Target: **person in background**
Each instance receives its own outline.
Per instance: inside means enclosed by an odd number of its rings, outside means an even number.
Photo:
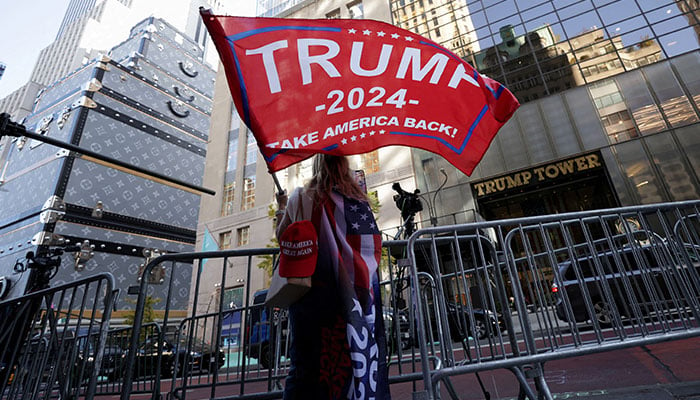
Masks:
[[[311,399],[390,399],[386,358],[386,343],[379,286],[378,269],[381,256],[381,236],[365,195],[356,182],[344,156],[316,155],[313,164],[313,177],[305,187],[295,189],[287,200],[286,193],[278,194],[278,238],[291,223],[300,218],[311,220],[318,234],[318,259],[309,292],[289,308],[291,338],[290,351],[291,364],[284,391],[284,400]]]

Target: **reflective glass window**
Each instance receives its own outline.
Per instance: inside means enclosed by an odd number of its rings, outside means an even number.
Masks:
[[[694,180],[687,165],[682,157],[679,157],[680,151],[672,139],[670,133],[665,133],[651,136],[645,139],[650,153],[656,165],[662,180],[671,196],[671,201],[678,201],[696,199],[700,197]]]
[[[687,99],[673,73],[670,66],[667,62],[663,62],[645,68],[643,71],[656,96],[659,103],[671,126],[676,127],[698,122],[698,117]]]
[[[646,12],[662,8],[666,5],[670,5],[673,4],[673,0],[637,0],[637,2],[642,10],[642,11]]]
[[[503,20],[507,17],[517,15],[516,6],[514,0],[505,0],[486,8],[485,10],[489,23],[496,23]],[[503,26],[505,24],[498,24],[499,26]]]
[[[523,140],[517,120],[517,118],[512,118],[500,129],[496,139],[499,141],[505,162],[507,170],[521,169],[530,164],[525,149],[527,148]]]
[[[594,11],[591,11],[584,14],[576,16],[570,19],[564,20],[563,19],[562,24],[567,35],[571,37],[578,35],[582,33],[597,29],[602,27],[602,23]]]
[[[536,164],[548,161],[554,158],[554,155],[549,140],[546,133],[545,127],[536,103],[529,103],[521,106],[516,115],[519,121],[522,131],[530,156],[531,162]]]
[[[688,23],[686,18],[682,16],[677,16],[677,17],[666,20],[653,24],[652,27],[654,31],[657,36],[662,36],[668,33],[676,31],[683,27],[687,27]]]
[[[632,71],[614,78],[621,89],[624,96],[626,108],[630,111],[639,130],[643,134],[655,133],[667,128],[666,124],[659,110],[648,89],[645,81],[640,71]]]
[[[593,0],[593,4],[598,7],[601,7],[608,4],[615,3],[620,0]]]
[[[574,130],[568,113],[565,107],[562,98],[558,95],[553,96],[549,96],[539,102],[540,109],[555,147],[556,155],[560,157],[581,152],[578,139],[574,135]]]
[[[627,140],[638,136],[638,131],[627,108],[621,91],[615,80],[611,79],[606,79],[589,85],[589,90],[593,99],[601,123],[611,143],[615,143]]]
[[[699,39],[696,32],[692,27],[687,27],[687,28],[671,33],[660,38],[659,41],[665,52],[668,57],[672,57],[698,48],[698,41]]]
[[[639,203],[646,204],[661,202],[666,200],[663,195],[658,181],[640,141],[630,141],[613,146],[613,148],[631,187],[638,197]]]
[[[698,73],[698,66],[700,66],[700,52],[694,52],[674,59],[671,61],[680,78],[682,83],[693,99],[696,106],[700,106],[700,73]]]
[[[690,126],[675,130],[675,134],[689,161],[697,177],[700,173],[700,135],[698,135],[697,128],[696,126]]]
[[[560,19],[564,20],[579,16],[593,9],[590,0],[583,0],[585,1],[565,2],[554,2],[557,9],[557,13]]]
[[[606,28],[608,36],[612,38],[618,37],[616,42],[620,43],[623,47],[632,44],[637,43],[638,40],[632,40],[632,43],[623,43],[621,35],[625,35],[635,31],[646,26],[646,20],[641,16],[637,16],[620,21],[614,23],[608,24]],[[632,34],[631,37],[635,37]]]
[[[602,148],[601,151],[606,167],[606,171],[615,190],[617,196],[622,206],[631,205],[635,205],[636,203],[627,183],[627,179],[625,174],[622,170],[613,153],[610,148]]]
[[[612,4],[599,8],[598,11],[603,21],[606,25],[615,23],[626,19],[632,16],[639,14],[640,12],[639,8],[634,0],[621,0]]]
[[[521,16],[523,20],[526,24],[530,21],[544,17],[550,20],[555,20],[555,17],[553,17],[554,9],[551,3],[544,3],[537,6],[532,7],[527,9],[521,10]]]
[[[599,118],[586,88],[580,87],[568,91],[564,93],[565,99],[572,116],[581,141],[586,150],[599,148],[608,144]]]
[[[488,149],[481,160],[478,165],[481,178],[482,177],[487,177],[503,173],[506,169],[503,159],[498,141],[494,141]]]
[[[645,17],[653,24],[661,21],[668,20],[674,17],[681,15],[681,10],[675,5],[670,4],[666,6],[645,13]]]

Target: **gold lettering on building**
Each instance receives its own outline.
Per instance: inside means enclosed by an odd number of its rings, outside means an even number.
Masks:
[[[599,154],[595,153],[555,162],[547,165],[534,168],[495,178],[482,182],[474,183],[473,187],[476,191],[478,197],[501,192],[535,183],[539,183],[595,168],[602,167]]]

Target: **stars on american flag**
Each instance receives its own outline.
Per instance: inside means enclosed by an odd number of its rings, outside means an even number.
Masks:
[[[353,234],[358,234],[377,233],[378,231],[377,227],[368,204],[356,200],[346,199],[345,206],[345,216],[347,220],[347,225],[349,230],[348,233]]]

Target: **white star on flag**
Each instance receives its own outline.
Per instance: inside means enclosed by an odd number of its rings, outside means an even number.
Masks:
[[[359,230],[360,225],[357,223],[353,223],[352,225],[353,229],[358,230]]]
[[[370,35],[371,33],[371,31],[369,30],[364,30],[363,33],[365,35]]]
[[[379,132],[380,134],[384,134],[385,132],[385,130],[380,130]]]
[[[385,35],[385,32],[381,31],[379,31],[378,33],[377,31],[377,36],[382,37],[386,36]]]
[[[375,224],[374,223],[370,223],[370,225],[369,225],[371,229],[374,229],[375,228]]]
[[[367,214],[363,214],[359,217],[364,221],[365,220],[367,220],[368,216]]]
[[[406,35],[405,40],[410,42],[414,40],[412,37],[407,36]]]
[[[365,138],[366,136],[365,132],[364,134],[363,132],[360,136],[360,138]]]
[[[371,136],[373,136],[375,133],[375,131],[370,131],[369,134]]]
[[[359,207],[360,206],[355,205],[351,205],[353,206],[350,206],[351,211],[356,212],[358,211]]]
[[[395,39],[399,38],[400,35],[395,33],[390,35],[392,36],[391,37]]]
[[[357,138],[354,134],[351,138],[351,141],[354,141],[352,142],[356,141]]]
[[[343,145],[347,144],[347,139],[345,138],[344,137],[341,141],[341,142]]]
[[[352,28],[348,30],[348,33],[351,34],[355,34],[356,32],[357,31],[353,28]]]

